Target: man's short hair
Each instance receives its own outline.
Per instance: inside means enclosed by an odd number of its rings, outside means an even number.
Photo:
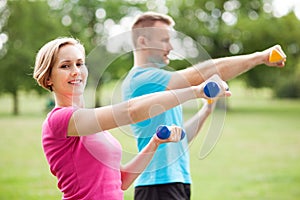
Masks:
[[[141,36],[146,36],[150,37],[153,30],[152,28],[156,22],[161,22],[171,27],[173,27],[175,24],[174,20],[169,16],[167,15],[154,12],[145,12],[137,17],[133,24],[132,29],[132,40],[135,47],[137,46],[137,39]]]
[[[153,12],[146,12],[141,15],[137,17],[133,24],[132,29],[140,28],[151,27],[153,26],[155,22],[159,21],[164,23],[172,27],[173,25],[174,27],[175,23],[173,19],[169,16],[164,14]]]

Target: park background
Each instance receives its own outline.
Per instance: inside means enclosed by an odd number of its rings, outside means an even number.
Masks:
[[[133,18],[141,12],[150,10],[168,14],[174,18],[176,31],[181,32],[202,46],[212,58],[243,54],[262,50],[276,44],[280,44],[287,55],[286,67],[282,69],[274,69],[264,66],[260,66],[229,82],[233,96],[227,100],[227,113],[221,137],[213,151],[204,159],[199,159],[200,146],[209,127],[209,123],[205,124],[203,131],[191,146],[192,199],[298,199],[300,195],[300,70],[300,6],[298,1],[262,0],[230,0],[226,1],[168,0],[163,1],[153,0],[148,1],[142,0],[102,0],[86,1],[74,0],[14,1],[0,0],[0,158],[0,199],[60,199],[61,195],[57,188],[55,178],[51,175],[42,151],[41,142],[41,125],[46,115],[51,95],[38,87],[32,77],[35,56],[39,48],[46,42],[59,36],[74,36],[85,44],[87,54],[104,39],[129,30]],[[110,104],[112,95],[116,85],[132,65],[132,54],[125,54],[110,65],[99,81],[95,104],[97,106]],[[126,151],[135,151],[135,142],[117,129],[111,132],[119,139]],[[173,60],[171,64],[174,69],[184,68],[189,63]],[[186,106],[185,118],[193,114],[196,110]],[[125,194],[125,199],[132,199],[133,191],[132,186]]]

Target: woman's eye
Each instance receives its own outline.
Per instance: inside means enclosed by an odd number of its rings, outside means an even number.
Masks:
[[[62,65],[61,68],[68,68],[70,66],[68,65]]]

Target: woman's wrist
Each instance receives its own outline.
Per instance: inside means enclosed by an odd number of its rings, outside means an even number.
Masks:
[[[158,138],[156,134],[154,134],[151,139],[150,142],[150,143],[154,148],[158,148],[158,147],[161,143],[160,139]]]
[[[192,88],[196,97],[199,98],[205,98],[204,91],[203,93],[203,89],[202,85],[204,84],[201,84],[197,86],[192,86]]]

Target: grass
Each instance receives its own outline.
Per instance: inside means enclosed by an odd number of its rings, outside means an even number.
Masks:
[[[60,199],[60,194],[55,189],[56,180],[51,176],[45,158],[43,154],[41,145],[40,126],[42,122],[42,117],[19,116],[21,117],[6,117],[0,119],[1,134],[0,147],[1,162],[0,165],[0,199],[30,199],[32,200],[37,199]]]
[[[213,200],[255,199],[274,200],[280,199],[295,200],[300,197],[300,120],[300,100],[275,100],[271,98],[269,90],[253,90],[245,89],[240,83],[234,83],[231,87],[233,94],[229,101],[229,105],[221,137],[213,151],[204,159],[199,158],[200,149],[205,134],[210,126],[207,122],[202,132],[191,145],[190,149],[191,165],[191,172],[193,181],[192,188],[192,199]],[[1,129],[0,144],[0,199],[18,200],[23,199],[45,199],[60,199],[61,195],[56,186],[56,179],[51,175],[41,148],[41,125],[45,115],[43,111],[45,99],[32,95],[23,94],[20,103],[21,115],[16,117],[10,115],[11,100],[6,96],[0,98],[0,125]],[[136,153],[135,143],[133,138],[125,133],[126,129],[112,129],[113,134],[121,141],[126,157],[123,162]],[[125,199],[133,199],[133,186],[125,194]],[[195,110],[189,110],[186,116],[192,114]]]

